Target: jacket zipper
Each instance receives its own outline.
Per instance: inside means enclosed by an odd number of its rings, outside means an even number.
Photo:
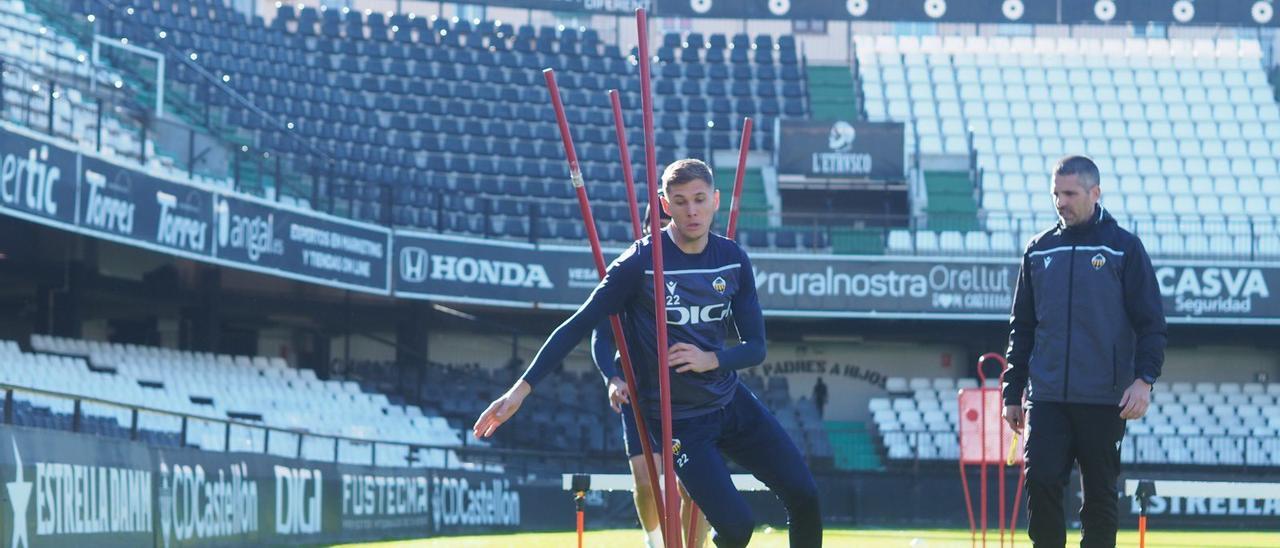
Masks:
[[[1074,270],[1076,246],[1072,245],[1069,261],[1067,317],[1067,328],[1064,373],[1063,402],[1068,401],[1070,370],[1070,357],[1072,325],[1072,306],[1074,279]]]

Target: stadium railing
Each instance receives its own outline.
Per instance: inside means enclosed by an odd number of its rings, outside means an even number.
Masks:
[[[1126,466],[1147,470],[1166,469],[1212,469],[1216,471],[1235,471],[1241,473],[1258,473],[1280,468],[1280,438],[1236,435],[1127,434],[1121,445],[1121,457]],[[958,440],[956,432],[898,432],[886,433],[884,441],[888,455],[886,462],[892,466],[904,466],[918,470],[925,467],[954,463],[958,458]]]
[[[527,474],[540,464],[553,464],[558,469],[571,465],[584,469],[590,464],[605,461],[603,454],[572,450],[557,451],[499,448],[484,446],[449,446],[408,443],[313,433],[303,430],[272,427],[250,421],[194,415],[51,391],[0,383],[3,394],[2,417],[5,425],[70,431],[74,433],[122,438],[137,442],[223,452],[259,453],[304,460],[376,466],[438,467],[450,469],[491,470]],[[71,403],[72,409],[69,422],[38,424],[30,420],[22,420],[23,409],[31,409],[30,399],[48,402],[54,400]],[[181,423],[177,438],[156,436],[142,424],[147,416],[168,418]],[[103,408],[112,408],[129,413],[129,426],[121,431],[112,432],[101,429]],[[195,431],[198,427],[221,429],[221,444],[213,447],[199,445]],[[401,452],[405,455],[403,463],[378,456],[380,452]],[[314,448],[318,442],[326,449],[324,458],[319,458]],[[97,407],[98,413],[85,411],[91,406]]]

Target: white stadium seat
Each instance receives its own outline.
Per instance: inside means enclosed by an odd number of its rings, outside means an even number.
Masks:
[[[1104,180],[1146,174],[1162,181],[1158,187],[1104,186],[1112,213],[1135,223],[1138,216],[1176,214],[1185,216],[1223,215],[1264,219],[1271,226],[1280,215],[1280,201],[1238,199],[1240,195],[1258,195],[1256,180],[1280,179],[1280,114],[1260,62],[1241,62],[1240,51],[1261,52],[1257,40],[1128,39],[1115,41],[1064,37],[1047,39],[970,36],[951,40],[952,45],[930,45],[928,52],[916,53],[926,44],[949,44],[936,36],[917,40],[876,37],[870,41],[880,46],[880,38],[906,49],[881,57],[865,71],[893,73],[901,103],[893,107],[894,95],[869,101],[868,111],[908,116],[926,130],[922,143],[930,152],[938,150],[939,139],[948,155],[952,138],[963,144],[971,128],[979,166],[1002,181],[1047,180],[1047,162],[1067,153],[1090,154],[1102,167]],[[1161,243],[1149,247],[1158,255],[1251,256],[1280,257],[1280,243],[1273,235],[1210,239],[1205,229],[1152,236]],[[946,233],[916,236],[915,250],[933,251],[1010,252],[1008,241],[994,238],[1000,227],[989,223],[999,217],[988,214],[989,235],[962,234],[962,243]],[[987,213],[1049,210],[1046,201],[1029,197],[1028,188],[998,184],[1003,194],[985,195],[981,205]],[[1052,44],[1053,55],[1007,55],[1011,43]],[[1076,52],[1106,49],[1108,56],[1079,55]],[[891,249],[906,251],[908,242],[898,237]],[[1214,179],[1216,191],[1195,188]]]
[[[286,428],[304,428],[318,434],[376,436],[389,441],[435,445],[461,445],[461,433],[436,416],[427,428],[414,422],[424,417],[421,408],[392,405],[383,394],[363,394],[353,382],[320,381],[310,369],[298,371],[278,358],[197,354],[161,348],[91,342],[37,335],[31,338],[32,349],[65,355],[23,354],[13,342],[0,340],[0,355],[10,358],[0,361],[0,379],[31,387],[212,418],[226,418],[229,411],[262,415],[264,425]],[[188,430],[188,441],[202,447],[223,449],[226,434],[222,424],[196,420]],[[176,434],[182,430],[179,417],[140,414],[140,428]],[[232,438],[233,445],[255,451],[265,450],[263,432],[246,429]],[[128,409],[86,405],[83,412],[92,416],[115,417],[122,428],[129,425]],[[389,445],[387,451],[379,450],[379,464],[404,463],[404,454],[396,455]],[[57,411],[70,414],[73,403],[70,399],[54,399],[46,403]],[[312,438],[323,446],[315,454],[332,459],[332,441]],[[96,368],[115,368],[114,375],[90,368],[84,358],[91,355]],[[295,380],[264,374],[268,371],[288,371]],[[163,387],[145,389],[138,380],[158,381]],[[213,403],[205,405],[193,403],[192,397],[208,398]],[[367,463],[353,458],[352,454],[343,453],[344,462]],[[334,399],[338,396],[362,396],[346,400]]]

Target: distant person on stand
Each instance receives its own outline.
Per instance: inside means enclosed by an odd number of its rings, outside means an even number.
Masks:
[[[824,417],[824,412],[825,406],[828,400],[828,388],[820,376],[813,389],[813,400],[817,408],[818,412],[820,418]]]

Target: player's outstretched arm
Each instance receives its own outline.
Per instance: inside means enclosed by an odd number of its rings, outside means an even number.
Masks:
[[[611,265],[606,275],[587,300],[572,316],[558,327],[546,341],[522,376],[507,392],[490,404],[477,420],[473,428],[473,434],[478,438],[485,438],[493,435],[497,428],[512,417],[535,386],[552,371],[554,365],[563,362],[575,346],[609,315],[619,312],[625,301],[636,286],[636,281],[643,270],[642,255],[636,254],[634,245]]]
[[[521,379],[505,393],[490,404],[477,420],[473,427],[473,435],[477,438],[486,438],[492,436],[495,431],[518,411],[524,400],[532,390],[530,385]]]
[[[473,429],[477,439],[491,436],[498,427],[513,416],[533,388],[553,370],[553,365],[561,363],[603,314],[599,311],[600,305],[589,300],[577,313],[554,331],[537,354],[529,367],[509,390],[490,404],[477,421]]]

